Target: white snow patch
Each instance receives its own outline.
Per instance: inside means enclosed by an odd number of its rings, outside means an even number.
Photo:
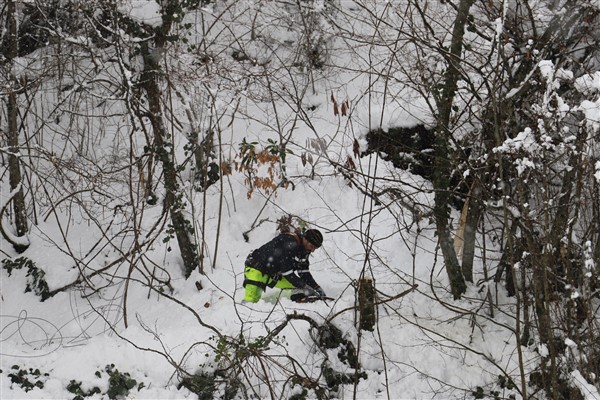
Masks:
[[[153,27],[157,27],[162,25],[161,8],[157,2],[153,0],[129,0],[119,7],[119,11],[127,15],[136,21]]]
[[[579,388],[580,392],[586,400],[600,400],[600,394],[595,386],[587,382],[581,373],[577,370],[570,372],[571,382]]]

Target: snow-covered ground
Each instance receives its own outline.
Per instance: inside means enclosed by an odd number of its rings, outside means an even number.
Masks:
[[[287,314],[304,314],[319,323],[329,320],[357,347],[361,369],[369,377],[341,387],[330,396],[363,398],[463,398],[478,386],[495,383],[498,375],[518,373],[512,319],[500,315],[488,320],[486,311],[457,318],[455,311],[476,311],[486,293],[473,286],[463,301],[453,302],[447,290],[446,274],[436,256],[433,228],[428,219],[412,222],[412,214],[394,204],[375,204],[338,174],[317,174],[313,180],[306,177],[308,170],[296,157],[289,157],[288,176],[297,176],[294,190],[280,190],[268,199],[258,191],[248,201],[242,175],[227,176],[232,192],[227,191],[215,268],[211,268],[217,229],[216,214],[207,218],[206,232],[209,249],[205,275],[195,274],[184,280],[176,251],[167,252],[165,244],[153,248],[154,260],[171,274],[172,291],[165,287],[165,292],[189,309],[131,280],[125,301],[125,281],[96,277],[90,280],[99,291],[74,288],[41,302],[32,292],[24,293],[27,272],[2,270],[1,335],[2,398],[58,399],[75,397],[65,386],[72,380],[80,382],[84,393],[97,386],[104,394],[110,389],[106,371],[108,364],[144,385],[140,390],[132,389],[126,398],[162,399],[197,398],[185,388],[177,389],[178,381],[173,362],[189,372],[210,371],[219,363],[215,362],[219,341],[215,332],[203,324],[209,325],[222,334],[251,343],[286,321]],[[276,235],[276,220],[287,213],[302,218],[325,233],[324,246],[312,255],[311,271],[333,301],[297,305],[278,290],[269,290],[258,304],[242,304],[243,263],[248,253]],[[250,358],[245,364],[249,374],[263,375],[257,370],[261,358],[271,370],[270,380],[276,398],[285,398],[298,391],[282,384],[291,357],[303,368],[303,374],[322,381],[321,366],[324,356],[313,339],[315,331],[304,320],[292,320],[268,348],[261,350],[261,357]],[[77,272],[68,256],[48,242],[34,226],[31,248],[24,254],[44,270],[51,290],[74,281]],[[417,284],[418,289],[378,306],[378,324],[373,332],[356,330],[355,285],[362,273],[374,279],[382,301],[395,297]],[[44,387],[26,392],[7,377],[14,366],[50,374],[39,378]],[[377,162],[377,175],[393,177],[391,166],[373,156],[355,160],[364,169],[374,171]],[[89,248],[95,239],[86,235],[86,223],[71,227],[70,237],[78,238],[80,248]],[[217,184],[208,190],[207,210],[218,210],[219,192]],[[330,350],[329,360],[338,372],[354,372],[348,365],[338,360],[335,350]],[[411,186],[429,187],[419,178],[403,172],[403,182],[413,181]],[[255,388],[260,398],[269,398],[268,384],[256,384]],[[427,193],[413,193],[422,205],[428,201]],[[162,209],[160,205],[147,210],[149,220]],[[363,241],[368,237],[372,246],[368,258]],[[113,275],[126,276],[128,265],[124,265]],[[432,295],[432,287],[444,303],[439,303]],[[247,243],[242,233],[250,230],[253,224],[257,227],[249,232]],[[127,311],[128,327],[124,325],[123,312]],[[527,353],[525,364],[536,355]],[[42,226],[46,235],[53,227]],[[204,288],[198,292],[196,281]],[[500,303],[506,303],[499,291]]]
[[[309,91],[299,99],[312,125],[294,119],[295,111],[282,101],[247,101],[258,94],[226,89],[207,78],[204,82],[220,97],[213,105],[224,114],[235,108],[235,117],[224,133],[234,152],[243,138],[265,144],[268,137],[280,141],[275,126],[282,126],[283,137],[294,131],[286,163],[286,176],[295,185],[270,194],[256,189],[249,198],[244,174],[235,171],[203,193],[187,191],[197,233],[206,235],[204,274],[195,272],[185,280],[175,242],[155,242],[147,252],[149,263],[135,265],[170,280],[170,286],[156,282],[155,291],[142,284],[141,274],[125,262],[89,279],[89,285],[78,284],[42,302],[32,291],[26,292],[27,270],[0,270],[0,399],[71,399],[80,393],[96,399],[110,397],[110,374],[136,380],[125,397],[133,399],[193,399],[199,396],[180,386],[176,366],[190,373],[213,371],[241,358],[243,371],[237,371],[253,398],[288,398],[302,390],[287,379],[293,375],[311,378],[326,386],[321,367],[326,356],[335,372],[354,374],[355,370],[337,357],[339,349],[322,350],[308,321],[288,316],[305,316],[318,324],[333,323],[356,348],[363,377],[327,393],[328,398],[389,399],[473,398],[478,390],[505,398],[518,392],[499,377],[520,376],[519,364],[526,370],[534,366],[539,356],[535,346],[518,355],[514,318],[495,309],[493,317],[485,301],[489,291],[501,309],[514,310],[501,285],[472,284],[461,301],[452,300],[430,217],[417,216],[390,197],[370,198],[338,172],[335,163],[344,164],[350,157],[356,165],[355,179],[363,188],[380,190],[391,185],[405,194],[407,200],[425,212],[433,201],[429,183],[408,172],[395,170],[391,164],[373,155],[360,158],[352,151],[355,139],[363,151],[368,130],[432,122],[424,100],[406,87],[378,81],[354,68],[316,72],[304,82]],[[325,233],[324,246],[312,255],[311,271],[332,301],[298,305],[278,290],[269,290],[257,304],[241,303],[244,260],[250,251],[276,236],[277,219],[290,214]],[[26,256],[45,272],[50,291],[71,284],[88,265],[75,266],[71,254],[84,258],[100,238],[96,229],[76,213],[55,210],[57,214],[32,227],[30,248],[20,256],[3,241],[1,250],[12,257]],[[356,284],[360,277],[372,278],[378,291],[377,323],[373,332],[357,329]],[[131,10],[132,18],[159,25],[155,3],[135,1]],[[145,209],[143,229],[150,229],[163,212],[160,202]],[[102,269],[120,256],[115,250],[101,250],[104,264],[96,256],[89,268]],[[348,103],[348,115],[334,115],[334,101]],[[266,346],[260,346],[260,340],[284,324],[282,331]],[[254,344],[255,353],[243,355],[235,344]],[[180,97],[180,115],[196,100]],[[314,163],[303,164],[301,154],[309,149]],[[477,263],[475,282],[483,277],[483,264]],[[327,143],[323,149],[306,144],[318,139]],[[224,384],[214,388],[216,399],[225,394]],[[81,393],[67,387],[72,380],[80,384]],[[356,61],[342,58],[336,65],[349,65]],[[24,379],[39,386],[24,390]],[[600,398],[590,385],[590,398]],[[264,57],[259,48],[250,56]],[[307,398],[319,397],[312,388]],[[172,63],[187,63],[184,56]],[[495,243],[488,243],[488,258]],[[177,146],[186,144],[183,136]]]

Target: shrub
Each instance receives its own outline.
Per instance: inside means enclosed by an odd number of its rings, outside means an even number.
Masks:
[[[14,260],[10,259],[2,259],[2,267],[7,271],[9,276],[11,276],[14,269],[19,270],[26,266],[27,270],[27,275],[26,273],[27,280],[25,292],[32,292],[41,297],[41,301],[48,299],[51,295],[49,288],[45,279],[45,272],[37,267],[33,261],[24,257],[20,257]]]
[[[39,369],[35,369],[31,368],[27,369],[22,369],[19,365],[15,365],[11,368],[14,372],[8,374],[12,384],[15,384],[19,386],[26,392],[28,392],[36,388],[43,388],[45,380],[44,378],[50,375],[46,373],[41,373]]]

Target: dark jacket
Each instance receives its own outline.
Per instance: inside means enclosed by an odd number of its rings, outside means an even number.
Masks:
[[[284,277],[293,285],[297,288],[302,288],[307,285],[315,289],[319,287],[309,270],[309,257],[310,253],[304,248],[301,237],[295,234],[281,234],[251,253],[246,260],[246,265],[254,268],[269,276],[274,280],[272,286],[280,279]]]

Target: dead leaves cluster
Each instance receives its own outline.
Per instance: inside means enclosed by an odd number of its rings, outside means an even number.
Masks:
[[[244,185],[248,187],[247,198],[251,199],[254,190],[258,189],[263,191],[268,194],[275,190],[278,185],[276,181],[281,179],[281,173],[279,169],[279,165],[281,161],[279,154],[274,154],[273,152],[266,149],[258,151],[253,147],[247,149],[233,162],[235,171],[245,174]],[[259,175],[259,171],[265,170],[267,175],[261,176]],[[266,170],[262,167],[266,166]]]
[[[343,117],[348,116],[350,108],[350,103],[348,99],[344,99],[341,103],[341,104],[336,100],[333,93],[332,93],[330,98],[333,104],[333,108],[334,116],[345,116]]]

